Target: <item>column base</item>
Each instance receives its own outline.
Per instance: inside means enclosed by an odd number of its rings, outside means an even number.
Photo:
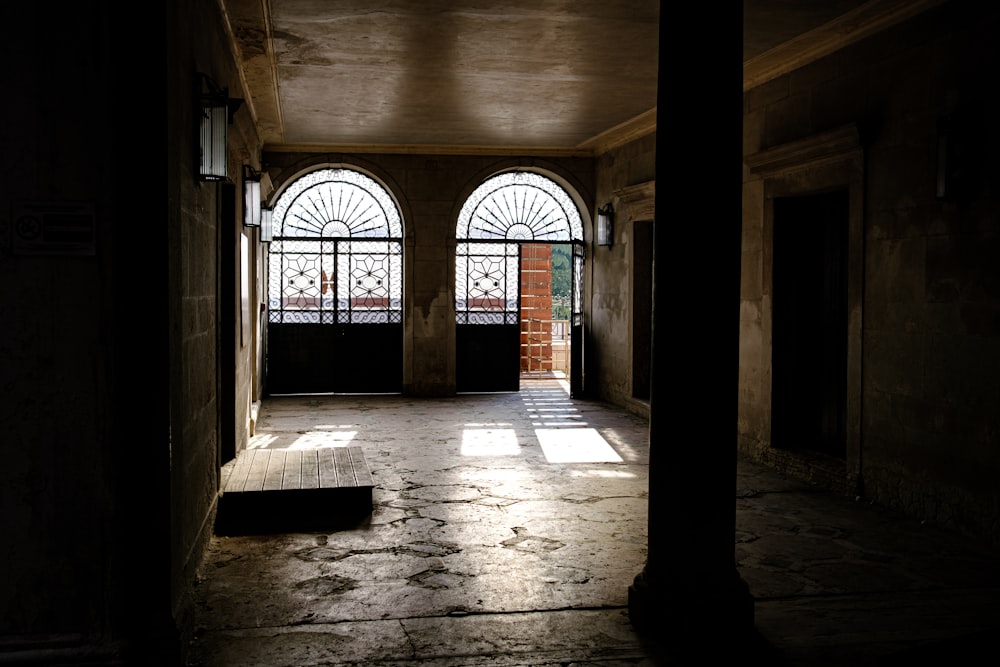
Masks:
[[[768,652],[768,647],[756,631],[754,623],[754,600],[747,585],[734,569],[731,579],[722,584],[697,587],[682,586],[650,577],[646,570],[636,576],[628,591],[628,615],[633,626],[642,639],[657,653],[674,660],[730,656],[735,648],[744,656],[757,656]]]

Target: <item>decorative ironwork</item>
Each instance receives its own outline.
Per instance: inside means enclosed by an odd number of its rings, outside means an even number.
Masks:
[[[546,177],[530,172],[507,172],[487,180],[472,193],[460,212],[456,230],[456,239],[485,239],[519,241],[540,241],[544,242],[582,240],[582,223],[578,210],[564,189]]]
[[[457,306],[457,323],[482,324],[517,324],[519,320],[519,244],[458,243],[456,247]]]
[[[584,281],[584,248],[582,243],[574,243],[573,248],[573,278],[572,297],[571,320],[573,326],[579,326],[583,324],[583,303]]]
[[[573,322],[582,321],[583,242],[582,223],[578,210],[565,190],[552,180],[533,172],[514,171],[497,175],[487,180],[472,193],[460,211],[456,228],[456,320],[458,324],[518,324],[520,320],[520,278],[519,245],[525,243],[571,242],[573,246]]]
[[[399,212],[389,193],[377,182],[362,173],[348,169],[318,169],[299,178],[286,189],[275,204],[272,223],[274,237],[335,238],[383,237],[402,239],[402,227]]]
[[[270,247],[269,282],[269,321],[277,323],[398,323],[402,321],[402,227],[398,211],[385,189],[367,176],[347,169],[321,169],[306,175],[292,183],[275,204],[273,216],[273,240]]]

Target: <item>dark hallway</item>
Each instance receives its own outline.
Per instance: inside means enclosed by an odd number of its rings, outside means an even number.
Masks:
[[[0,421],[3,427],[0,665],[120,667],[242,665],[614,666],[657,662],[810,666],[958,664],[997,628],[1000,515],[1000,177],[997,87],[989,75],[1000,68],[1000,5],[952,0],[747,0],[739,5],[621,1],[320,3],[295,0],[180,0],[141,26],[115,2],[6,5],[4,188],[0,196]],[[491,363],[498,344],[517,352],[518,339],[487,331],[469,355],[466,323],[520,317],[514,267],[518,243],[569,245],[569,392],[536,386],[519,393],[463,393],[469,358]],[[373,483],[363,524],[253,535],[219,530],[237,458],[337,466],[333,447],[364,450]],[[828,312],[781,305],[788,289],[776,251],[828,238],[785,228],[782,200],[838,190],[841,227],[811,294],[831,287]],[[509,216],[485,193],[502,181],[542,188],[559,206],[538,209],[533,198],[510,199]],[[787,355],[789,335],[830,323],[822,355]],[[275,391],[336,393],[336,399],[277,397]],[[142,98],[126,73],[145,73]],[[282,445],[325,449],[277,455]],[[814,268],[791,264],[793,283]],[[677,39],[698,25],[705,40]],[[669,645],[669,657],[640,634]]]

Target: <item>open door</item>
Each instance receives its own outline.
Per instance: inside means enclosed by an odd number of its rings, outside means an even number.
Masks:
[[[490,177],[472,193],[461,210],[456,227],[456,261],[455,292],[456,326],[456,392],[519,391],[520,382],[521,346],[521,246],[534,243],[569,242],[573,244],[573,311],[571,323],[571,385],[580,386],[582,382],[582,320],[583,252],[581,219],[576,206],[563,187],[536,172],[512,171]]]

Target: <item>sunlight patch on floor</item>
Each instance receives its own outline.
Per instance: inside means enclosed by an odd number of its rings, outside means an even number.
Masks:
[[[271,444],[277,441],[277,436],[270,434],[260,434],[252,437],[248,444],[248,449],[258,449],[269,448]]]
[[[606,462],[619,463],[624,461],[604,439],[596,429],[590,428],[562,428],[560,429],[535,429],[536,435],[547,460],[551,463],[587,463]]]
[[[310,431],[302,434],[289,445],[287,449],[315,449],[327,447],[337,447],[346,445],[356,437],[358,431],[340,431],[336,432],[326,431]]]
[[[583,470],[571,470],[566,473],[568,477],[587,478],[622,479],[628,479],[637,477],[634,473],[616,469],[612,470],[606,469],[587,469]]]
[[[515,456],[520,454],[520,449],[514,429],[493,428],[489,429],[467,429],[463,430],[462,436],[461,453],[465,456]]]

